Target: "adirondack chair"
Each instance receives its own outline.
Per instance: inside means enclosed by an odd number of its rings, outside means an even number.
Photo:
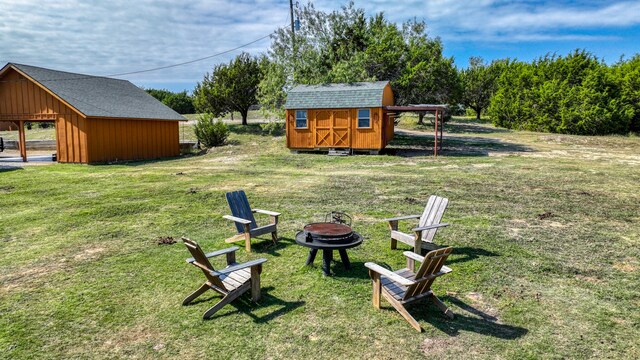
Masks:
[[[408,251],[403,253],[407,258],[408,267],[394,272],[393,272],[372,262],[365,263],[373,283],[373,294],[372,301],[375,308],[380,309],[380,294],[420,333],[422,329],[416,320],[409,313],[405,308],[406,304],[428,297],[446,315],[453,320],[454,314],[432,291],[431,286],[436,278],[453,271],[443,264],[452,251],[451,247],[430,251],[425,257]],[[416,260],[422,263],[415,273],[409,269]]]
[[[225,242],[229,243],[245,240],[245,248],[247,252],[251,252],[251,238],[270,233],[272,237],[272,241],[276,244],[278,238],[277,233],[277,228],[278,218],[281,214],[277,212],[251,208],[245,193],[243,190],[229,192],[225,195],[231,211],[232,215],[224,215],[223,218],[234,222],[239,234],[225,240]],[[253,214],[256,213],[264,214],[270,216],[271,223],[264,226],[258,227]]]
[[[384,220],[389,222],[389,226],[391,231],[391,249],[396,249],[398,240],[399,241],[413,247],[415,253],[420,254],[423,248],[428,250],[430,242],[432,243],[438,229],[450,225],[447,223],[440,223],[448,204],[449,199],[433,195],[429,198],[422,215],[412,215],[390,218]],[[398,224],[399,220],[417,219],[419,218],[418,226],[412,229],[413,235],[402,232],[398,230]]]
[[[235,252],[240,248],[232,247],[212,252],[205,254],[199,245],[195,241],[182,237],[183,241],[193,257],[186,259],[187,262],[201,269],[207,280],[202,286],[184,299],[182,305],[186,305],[204,293],[208,290],[213,290],[223,295],[221,300],[203,314],[203,319],[207,319],[227,304],[234,300],[244,293],[251,289],[252,301],[257,302],[260,298],[260,275],[262,271],[262,263],[268,261],[263,258],[254,260],[244,263],[237,263],[235,257]],[[226,255],[227,267],[220,270],[215,270],[208,259],[217,256]]]

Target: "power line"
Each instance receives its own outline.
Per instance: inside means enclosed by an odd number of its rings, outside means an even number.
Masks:
[[[171,68],[189,64],[205,60],[225,54],[242,48],[260,41],[266,38],[271,37],[272,33],[257,39],[245,44],[239,46],[232,49],[227,50],[211,55],[197,59],[192,60],[180,63],[169,65],[148,69],[129,72],[124,73],[105,75],[108,77],[115,77],[148,72]]]
[[[102,77],[115,77],[136,74],[149,72],[171,68],[185,65],[205,60],[222,55],[229,53],[248,46],[258,42],[272,36],[273,32],[267,35],[266,35],[247,43],[241,45],[234,48],[230,49],[214,54],[204,57],[183,62],[159,67],[122,73],[99,76],[88,75],[69,78],[57,79],[47,79],[39,80],[40,82],[57,81],[63,81],[78,80],[87,78]],[[0,79],[0,83],[21,82],[26,80],[17,80],[1,81]]]

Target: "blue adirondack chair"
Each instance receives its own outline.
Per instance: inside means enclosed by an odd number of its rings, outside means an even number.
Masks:
[[[225,240],[225,242],[229,243],[245,240],[245,248],[247,252],[251,252],[251,239],[265,234],[271,233],[274,244],[277,242],[277,228],[278,218],[281,214],[277,212],[251,208],[245,193],[242,189],[237,191],[227,192],[226,196],[232,215],[224,215],[223,218],[234,222],[238,233],[234,236]],[[270,216],[270,224],[258,227],[253,214],[258,213]]]

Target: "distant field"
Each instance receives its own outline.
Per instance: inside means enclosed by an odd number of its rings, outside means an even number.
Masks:
[[[284,138],[265,135],[256,123],[247,127],[232,124],[229,144],[199,156],[97,166],[62,164],[0,169],[0,359],[67,358],[363,359],[437,359],[640,358],[638,335],[640,320],[640,138],[616,136],[588,137],[509,131],[462,117],[446,125],[443,157],[431,157],[432,136],[428,127],[418,130],[410,119],[402,120],[395,138],[383,155],[334,157],[318,154],[291,154],[285,147]],[[455,247],[448,264],[454,271],[433,284],[434,290],[457,316],[451,321],[426,301],[408,308],[426,331],[418,334],[383,299],[381,311],[371,307],[371,283],[364,263],[371,260],[397,270],[406,264],[401,250],[390,250],[386,216],[420,213],[430,193],[450,198],[449,208],[443,219],[452,225],[437,234],[436,243]],[[230,246],[221,241],[235,232],[233,226],[221,217],[229,212],[224,196],[226,190],[245,189],[253,206],[283,212],[277,247],[268,240],[254,242],[254,253],[238,252],[238,261],[267,257],[262,276],[263,300],[255,305],[246,296],[221,310],[213,320],[203,322],[200,315],[220,298],[212,293],[190,306],[180,306],[182,299],[204,281],[202,273],[184,261],[189,255],[183,244],[157,245],[158,238],[188,236],[210,251]],[[365,243],[349,252],[354,269],[345,272],[339,262],[333,265],[334,277],[322,277],[318,258],[314,268],[304,266],[307,249],[294,244],[294,236],[306,223],[317,221],[334,209],[352,214],[355,229],[364,235]],[[408,222],[401,226],[406,231],[415,224]]]

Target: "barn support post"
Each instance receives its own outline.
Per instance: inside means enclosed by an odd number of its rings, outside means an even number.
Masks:
[[[435,122],[434,141],[434,156],[435,158],[438,154],[438,115],[439,113],[437,109],[435,112]]]
[[[442,122],[440,128],[440,134],[439,145],[439,149],[441,152],[443,145],[443,135],[444,123],[445,111],[441,112]]]
[[[23,162],[27,162],[26,141],[25,131],[24,126],[24,121],[19,121],[19,128],[18,126],[19,134],[19,147],[20,155],[22,158]]]

